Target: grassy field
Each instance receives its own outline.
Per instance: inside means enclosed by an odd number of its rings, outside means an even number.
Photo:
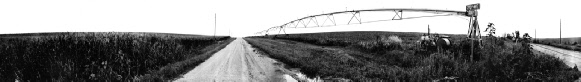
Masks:
[[[533,42],[535,43],[549,45],[555,47],[571,50],[577,51],[581,51],[581,37],[575,37],[573,38],[563,38],[561,43],[559,43],[559,38],[541,38],[534,41]]]
[[[38,33],[16,34],[6,34],[0,35],[0,66],[0,80],[9,82],[14,80],[27,81],[78,81],[82,82],[87,81],[126,81],[139,80],[143,81],[170,80],[186,72],[205,60],[213,53],[224,47],[233,39],[227,36],[220,36],[215,39],[211,36],[159,33],[140,33],[118,32],[60,32],[58,33]]]
[[[272,36],[259,36],[244,38],[253,46],[263,51],[271,57],[285,63],[292,68],[300,68],[300,71],[310,77],[319,77],[329,80],[340,78],[344,78],[356,81],[429,81],[450,79],[457,76],[454,80],[465,81],[572,81],[577,79],[581,76],[581,72],[567,66],[561,61],[554,57],[546,55],[539,55],[533,54],[528,44],[522,43],[515,43],[502,39],[484,38],[482,49],[477,52],[475,56],[475,60],[471,60],[468,55],[467,41],[463,41],[463,35],[451,35],[453,44],[451,49],[443,52],[438,52],[422,51],[413,43],[420,38],[421,33],[381,32],[332,32],[330,33],[296,34],[284,35],[278,35],[276,38]],[[377,50],[367,50],[366,46],[374,46],[370,45],[361,44],[361,42],[372,42],[377,41],[375,45],[383,45]],[[394,38],[376,40],[377,36],[382,37],[393,36],[397,36],[403,41],[394,40]],[[401,47],[389,47],[396,45]]]

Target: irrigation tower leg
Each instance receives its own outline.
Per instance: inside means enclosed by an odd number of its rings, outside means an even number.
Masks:
[[[473,61],[474,57],[474,41],[472,40],[470,40],[471,44],[471,51],[470,60]]]
[[[289,35],[286,33],[286,29],[283,29],[283,31],[286,37],[287,36]]]

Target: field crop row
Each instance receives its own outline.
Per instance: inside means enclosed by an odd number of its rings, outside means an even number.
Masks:
[[[0,36],[0,66],[0,80],[7,81],[15,80],[26,81],[122,81],[130,81],[145,74],[152,73],[165,66],[177,62],[197,57],[201,54],[205,53],[204,49],[211,45],[226,44],[230,37],[221,36],[216,39],[210,36],[185,35],[177,34],[145,33],[95,32],[89,33],[50,33],[28,34],[18,34],[4,35]]]

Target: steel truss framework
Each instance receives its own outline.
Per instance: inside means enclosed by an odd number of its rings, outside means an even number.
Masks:
[[[337,26],[342,24],[337,24],[337,22],[334,15],[341,14],[347,14],[351,17],[347,23],[342,25],[360,24],[367,23],[384,21],[399,20],[407,19],[420,18],[430,17],[445,16],[465,16],[470,18],[468,33],[468,38],[473,39],[480,39],[480,31],[477,19],[477,11],[480,7],[480,4],[476,4],[466,5],[466,11],[439,10],[433,9],[378,9],[358,10],[344,11],[327,13],[323,14],[313,15],[294,20],[283,24],[279,26],[275,26],[263,31],[257,32],[257,35],[267,34],[270,32],[278,30],[280,35],[282,31],[286,34],[285,28],[303,28],[322,27]],[[393,12],[396,14],[390,19],[384,20],[362,21],[361,12]],[[403,15],[404,12],[423,12],[435,14],[436,15],[427,16],[405,17]],[[323,22],[318,21],[317,18],[324,18]],[[315,25],[308,26],[313,23]]]

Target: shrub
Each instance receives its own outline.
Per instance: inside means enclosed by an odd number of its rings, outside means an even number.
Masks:
[[[402,42],[402,40],[397,36],[392,36],[394,35],[390,36],[386,39],[387,38],[383,37],[381,39],[384,43],[391,44],[392,43],[397,44],[401,44]]]
[[[400,39],[396,36],[389,36],[388,38],[382,37],[375,41],[365,41],[359,42],[356,46],[360,48],[362,50],[374,52],[383,52],[393,50],[399,50],[403,49],[402,46],[402,40]]]

